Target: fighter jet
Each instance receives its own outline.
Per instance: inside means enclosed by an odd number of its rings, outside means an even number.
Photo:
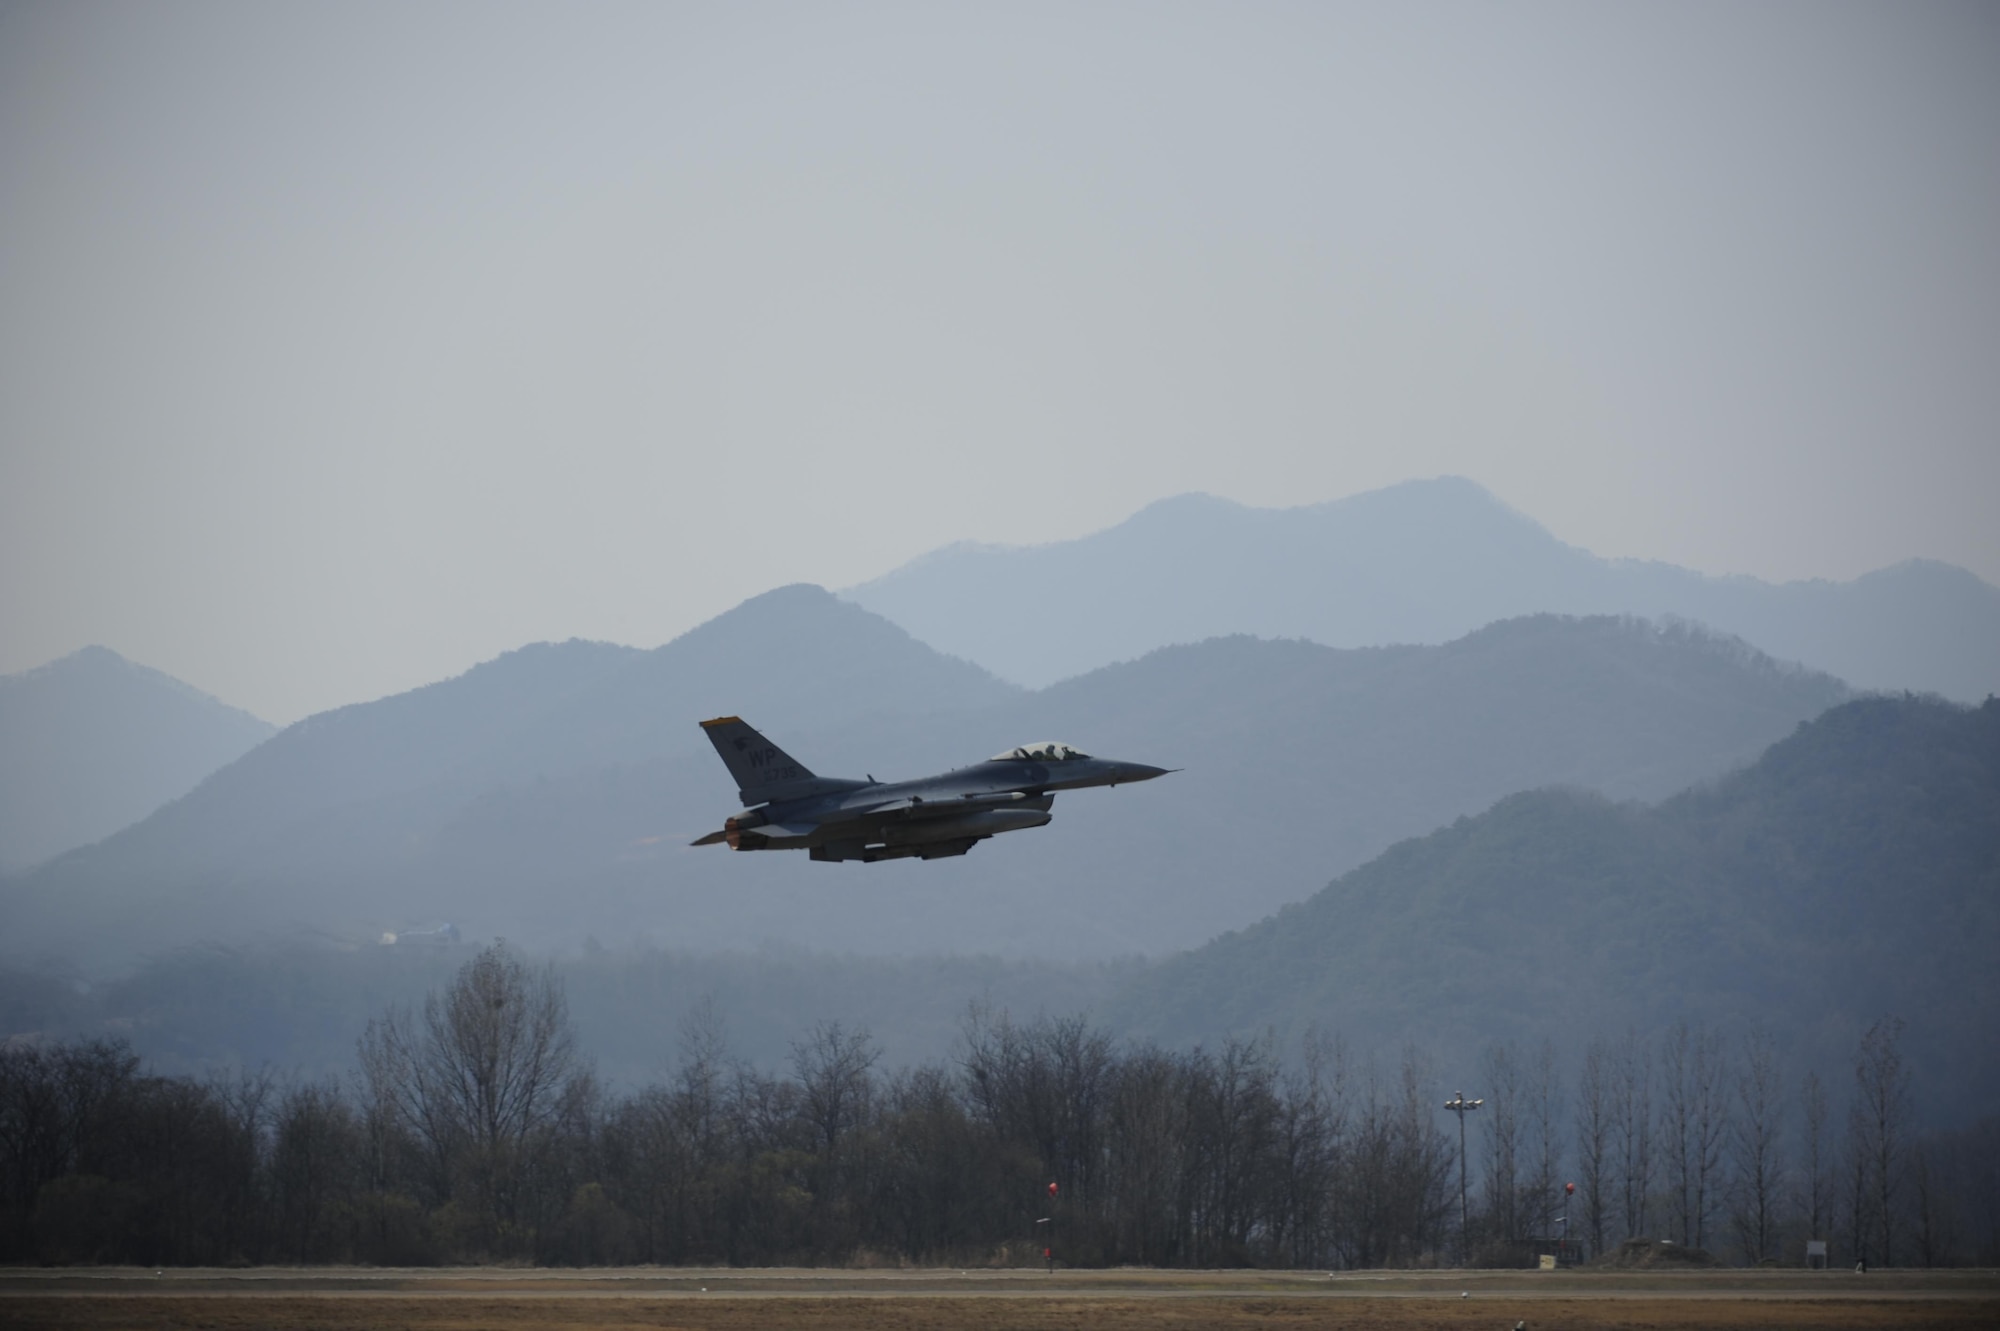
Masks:
[[[738,784],[744,810],[726,820],[723,828],[690,843],[697,846],[725,843],[738,851],[806,849],[813,861],[876,861],[912,857],[928,860],[963,855],[978,841],[1002,833],[1049,824],[1055,791],[1149,780],[1174,770],[1093,757],[1063,743],[1045,742],[1016,747],[975,765],[917,780],[891,783],[817,776],[741,719],[730,715],[699,723]]]

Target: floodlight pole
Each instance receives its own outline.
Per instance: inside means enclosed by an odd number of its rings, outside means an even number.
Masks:
[[[1467,1256],[1467,1237],[1469,1226],[1465,1114],[1478,1109],[1483,1105],[1483,1099],[1466,1100],[1461,1089],[1453,1100],[1445,1102],[1444,1108],[1457,1114],[1460,1124],[1461,1146],[1460,1156],[1461,1174],[1461,1262],[1465,1261]]]

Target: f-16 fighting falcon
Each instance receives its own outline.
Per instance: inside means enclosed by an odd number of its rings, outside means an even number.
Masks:
[[[890,783],[816,776],[747,723],[734,716],[700,722],[737,784],[744,810],[726,820],[723,828],[691,843],[697,847],[725,842],[734,850],[808,849],[812,861],[875,861],[915,856],[926,860],[964,855],[976,842],[1000,833],[1042,826],[1052,820],[1053,791],[1150,780],[1172,769],[1091,757],[1063,743],[1045,742],[1014,748],[976,765],[913,781]]]

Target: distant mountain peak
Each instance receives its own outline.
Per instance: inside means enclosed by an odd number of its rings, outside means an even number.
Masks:
[[[651,653],[658,661],[729,656],[774,672],[764,686],[756,685],[742,664],[731,670],[736,701],[714,700],[722,712],[735,712],[749,706],[749,699],[780,691],[775,716],[791,716],[789,703],[821,689],[873,691],[863,687],[863,680],[882,668],[907,673],[908,701],[912,707],[936,706],[945,699],[977,697],[990,701],[1018,691],[980,665],[921,642],[894,621],[811,583],[794,583],[757,595],[706,621]],[[780,676],[794,682],[779,690]]]
[[[1238,514],[1254,510],[1253,506],[1203,491],[1190,491],[1162,498],[1148,503],[1120,523],[1088,535],[1094,535],[1126,524],[1162,520],[1173,520],[1217,514]]]
[[[91,645],[21,674],[0,677],[0,874],[22,869],[111,834],[185,793],[205,777],[254,747],[274,732],[269,724],[161,671],[131,661],[105,646]]]
[[[49,675],[87,671],[144,670],[112,649],[101,645],[91,644],[14,675],[0,677],[0,683]]]
[[[881,633],[900,641],[912,640],[910,634],[899,625],[816,584],[800,582],[782,586],[749,598],[695,627],[674,642],[731,636],[745,632],[793,634],[818,626],[830,630],[837,624],[850,631]]]
[[[728,613],[750,610],[754,607],[796,607],[837,603],[837,598],[829,591],[816,583],[798,582],[783,585],[746,599]]]
[[[1376,489],[1305,507],[1326,511],[1341,506],[1361,507],[1373,505],[1406,506],[1441,516],[1473,514],[1505,518],[1552,539],[1556,539],[1541,522],[1505,501],[1471,478],[1452,474],[1426,478],[1413,478]]]
[[[90,644],[41,665],[14,675],[0,676],[0,688],[27,686],[57,680],[94,681],[115,686],[115,681],[144,682],[138,686],[165,690],[197,703],[222,709],[268,731],[275,728],[248,711],[234,706],[168,673],[132,660],[104,645]]]
[[[689,633],[698,634],[737,624],[795,620],[800,618],[850,614],[856,611],[866,614],[870,613],[817,584],[800,582],[783,585],[753,596],[695,626]]]
[[[932,552],[842,594],[941,651],[978,663],[1002,677],[1034,688],[1168,645],[1239,633],[1266,638],[1301,638],[1336,647],[1445,643],[1492,622],[1542,612],[1688,620],[1716,626],[1779,660],[1797,661],[1865,688],[1913,689],[1969,701],[2000,689],[2000,591],[1960,568],[1913,559],[1848,582],[1769,583],[1747,576],[1710,576],[1661,562],[1601,558],[1558,537],[1468,477],[1449,475],[1411,480],[1334,500],[1286,508],[1255,508],[1199,492],[1151,502],[1124,522],[1075,539],[1027,547],[955,545]]]
[[[1476,516],[1499,517],[1531,529],[1551,540],[1555,539],[1541,523],[1512,506],[1475,481],[1463,476],[1448,474],[1425,478],[1414,478],[1344,496],[1292,505],[1259,506],[1202,491],[1185,492],[1150,502],[1120,523],[1070,540],[1083,541],[1132,525],[1268,515],[1307,518],[1353,514],[1376,510],[1399,512],[1410,517],[1440,521]],[[944,549],[1013,549],[1022,547],[996,546],[979,547],[961,543]],[[1053,541],[1047,545],[1063,545],[1070,541]]]
[[[131,665],[129,661],[116,651],[100,644],[89,644],[51,664],[59,664],[70,661],[88,664],[106,664]]]

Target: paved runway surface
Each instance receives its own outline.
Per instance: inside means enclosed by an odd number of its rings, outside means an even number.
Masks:
[[[534,1328],[665,1327],[724,1331],[793,1327],[832,1331],[879,1327],[905,1331],[1052,1331],[1056,1328],[1169,1328],[1173,1331],[1323,1327],[1417,1331],[1426,1328],[1763,1328],[2000,1327],[2000,1273],[1992,1272],[1567,1272],[1389,1273],[1081,1271],[884,1271],[692,1269],[540,1270],[483,1268],[430,1270],[256,1268],[251,1270],[16,1269],[0,1270],[0,1328],[306,1328],[317,1331],[397,1326],[432,1331]]]

